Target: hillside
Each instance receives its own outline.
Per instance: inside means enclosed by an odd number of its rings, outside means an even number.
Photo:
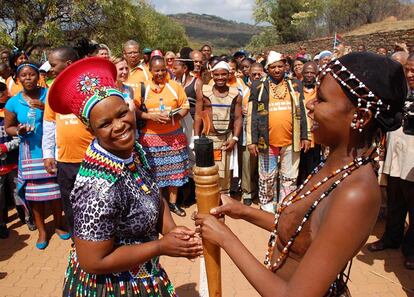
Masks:
[[[252,36],[260,31],[260,27],[238,22],[226,20],[219,17],[205,14],[186,13],[184,14],[179,14],[167,15],[171,18],[184,26],[186,33],[189,37],[190,45],[195,48],[198,48],[206,43],[213,46],[215,54],[220,53],[226,53],[230,51],[244,47],[250,40]]]

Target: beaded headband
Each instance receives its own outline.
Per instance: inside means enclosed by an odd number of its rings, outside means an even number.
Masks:
[[[16,74],[20,74],[18,73],[20,72],[22,68],[27,66],[32,68],[33,69],[38,73],[40,72],[39,68],[35,65],[31,63],[24,63],[20,65],[19,65],[16,70]]]
[[[369,109],[374,109],[375,111],[374,117],[377,118],[381,111],[382,110],[389,110],[391,105],[384,104],[382,100],[377,96],[362,82],[358,78],[336,59],[332,61],[326,65],[322,67],[321,73],[322,77],[326,76],[329,73],[331,73],[334,79],[344,87],[353,95],[357,98],[357,107],[365,107]],[[317,81],[318,87],[322,79],[318,78]]]
[[[122,93],[118,90],[113,88],[102,87],[100,88],[95,90],[95,92],[91,97],[87,97],[81,106],[82,106],[79,112],[80,118],[83,123],[88,126],[89,125],[89,121],[90,113],[92,109],[97,103],[106,98],[112,96],[118,96],[122,98],[124,98]]]

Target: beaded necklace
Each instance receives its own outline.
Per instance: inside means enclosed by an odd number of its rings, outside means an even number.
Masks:
[[[309,190],[298,197],[299,192],[303,189],[312,177],[323,167],[323,163],[317,166],[313,171],[306,179],[300,187],[284,200],[276,212],[275,217],[274,229],[271,234],[268,245],[268,250],[266,253],[264,263],[266,267],[274,272],[279,269],[286,259],[295,240],[303,228],[304,225],[310,217],[312,213],[323,199],[327,197],[331,191],[335,189],[339,184],[355,170],[361,166],[369,162],[371,159],[370,155],[363,157],[359,157],[355,159],[350,163],[345,165],[345,166],[334,171],[328,176],[317,183]],[[336,181],[316,200],[312,204],[294,233],[291,237],[279,256],[273,265],[271,265],[271,260],[276,242],[278,234],[277,232],[279,220],[281,213],[290,205],[307,197],[325,183],[342,172],[343,172],[342,176]]]
[[[277,84],[271,81],[269,81],[269,85],[271,89],[271,92],[274,98],[278,100],[284,100],[286,96],[288,91],[287,82],[284,80],[283,80],[278,84]]]

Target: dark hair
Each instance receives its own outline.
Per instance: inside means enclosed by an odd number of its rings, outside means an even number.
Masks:
[[[236,71],[239,70],[239,66],[237,60],[233,57],[229,57],[227,63],[232,63],[236,65]]]
[[[9,57],[9,65],[14,73],[15,69],[16,71],[17,66],[15,64],[19,56],[24,55],[27,57],[28,60],[28,56],[25,50],[17,49],[12,51]]]
[[[165,61],[163,57],[155,55],[155,56],[152,57],[149,62],[149,69],[151,70],[153,64],[157,61],[162,61],[162,62],[165,66]]]
[[[66,46],[61,46],[63,47],[59,47],[52,49],[50,53],[58,53],[59,57],[64,61],[70,61],[74,62],[78,60],[79,58],[77,51],[74,48]]]
[[[71,47],[65,46],[61,46],[63,47],[59,47],[52,49],[51,53],[58,53],[61,59],[65,61],[70,61],[74,62],[78,60],[79,58],[78,52],[73,48]]]
[[[206,44],[205,44],[200,48],[200,52],[204,47],[207,47],[211,50],[212,49],[210,45]]]
[[[246,57],[242,59],[240,63],[244,62],[245,61],[249,61],[251,65],[252,64],[255,62],[253,59]]]
[[[82,58],[96,54],[99,48],[99,44],[95,43],[94,43],[86,38],[83,37],[77,41],[75,46],[74,47],[75,50],[77,51],[79,59],[80,58]]]

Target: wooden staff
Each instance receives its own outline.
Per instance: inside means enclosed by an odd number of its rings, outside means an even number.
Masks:
[[[197,199],[198,212],[202,214],[209,214],[211,209],[218,206],[220,202],[220,194],[219,183],[218,166],[214,164],[213,141],[205,137],[195,140],[195,146],[196,164],[193,168],[193,176],[196,187],[195,192]],[[221,270],[220,247],[203,240],[203,250],[206,267],[208,285],[209,297],[222,297],[221,278]]]

